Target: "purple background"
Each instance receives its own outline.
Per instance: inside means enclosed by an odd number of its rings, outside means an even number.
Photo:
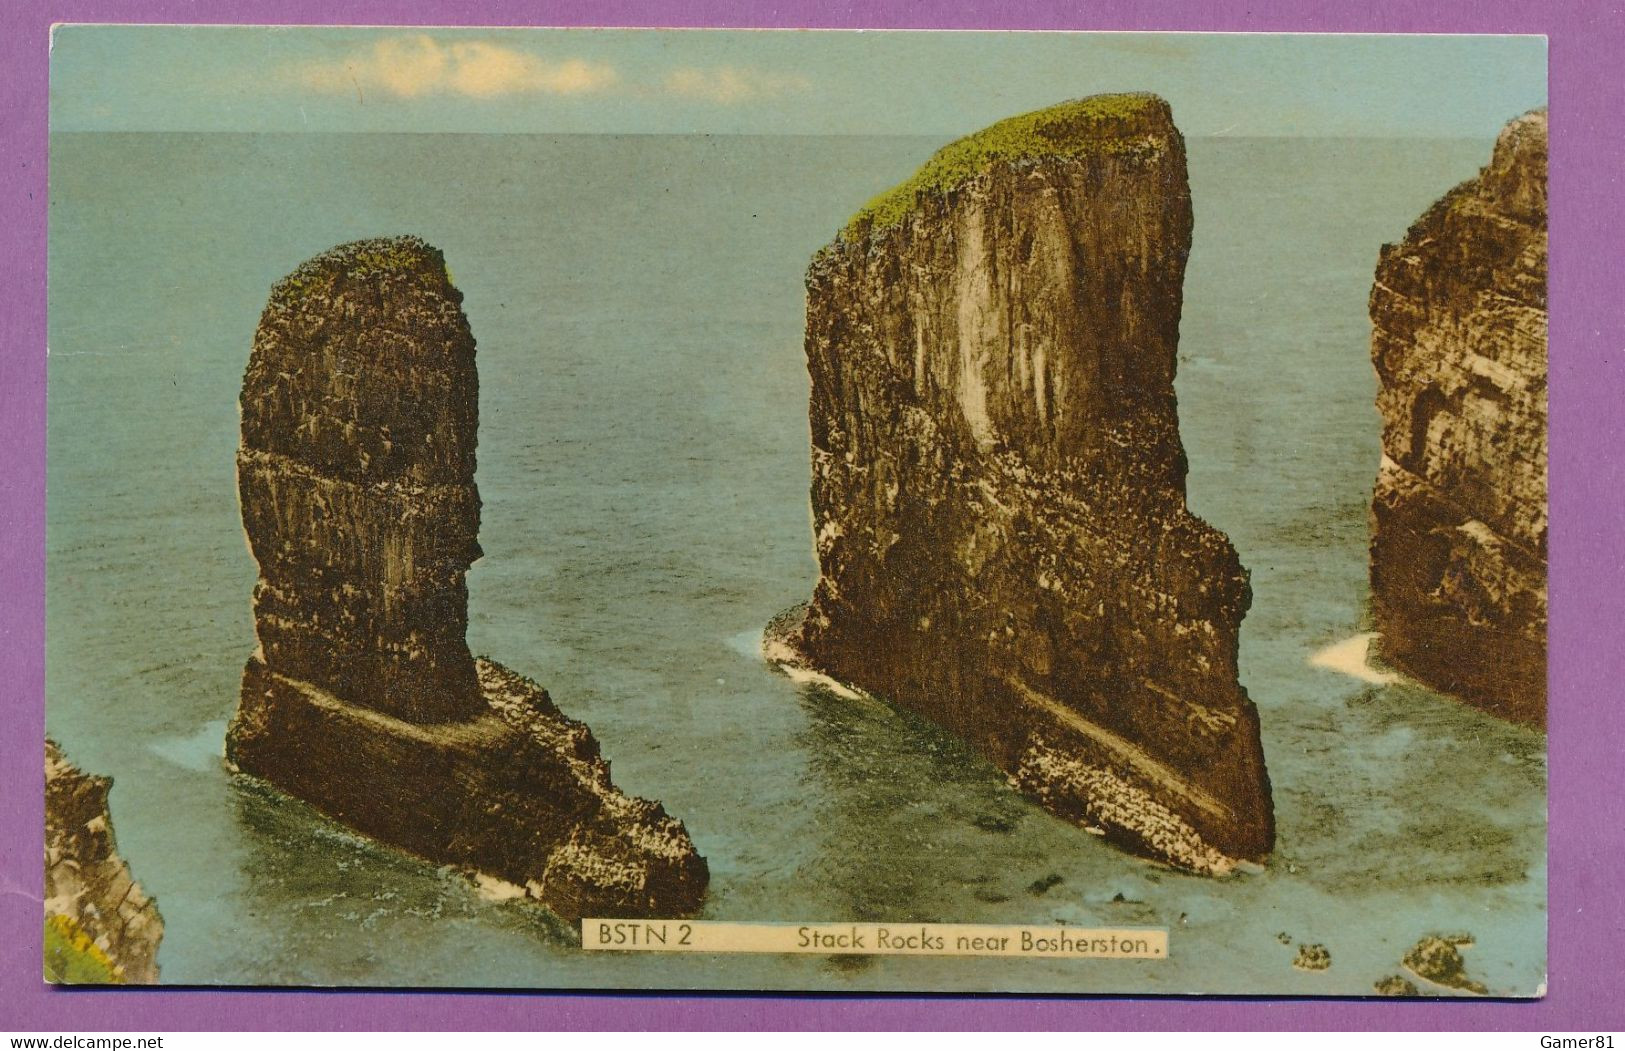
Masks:
[[[433,6],[404,0],[82,0],[9,0],[0,14],[0,139],[6,174],[0,188],[0,435],[0,649],[10,717],[0,746],[0,1030],[91,1031],[642,1028],[1503,1029],[1550,1031],[1625,1028],[1625,734],[1622,555],[1625,472],[1616,451],[1625,396],[1619,245],[1625,244],[1621,105],[1625,18],[1620,0],[1340,0],[1278,0],[1224,13],[1212,0],[1097,0],[1087,6],[1062,0],[870,0],[792,0],[754,5],[688,0],[634,2],[467,0]],[[41,967],[46,199],[48,26],[55,21],[910,28],[1543,33],[1550,37],[1551,143],[1550,932],[1550,995],[1539,1002],[856,997],[679,996],[172,990],[56,990],[41,983]]]

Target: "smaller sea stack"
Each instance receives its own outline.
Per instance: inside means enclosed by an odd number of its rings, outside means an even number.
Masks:
[[[1547,534],[1547,115],[1543,109],[1513,120],[1500,135],[1489,164],[1477,177],[1451,190],[1413,225],[1401,243],[1383,247],[1370,300],[1383,455],[1373,500],[1370,575],[1373,612],[1384,658],[1418,681],[1510,720],[1543,728],[1546,714]]]
[[[261,571],[253,602],[260,646],[245,669],[240,706],[228,733],[227,758],[239,770],[262,778],[360,831],[432,861],[507,881],[571,921],[585,915],[680,915],[698,908],[709,874],[683,826],[655,803],[620,793],[588,727],[561,714],[542,687],[467,648],[467,569],[478,557],[479,497],[474,481],[478,399],[474,340],[440,252],[413,237],[344,244],[307,262],[275,286],[258,328],[241,395],[240,500],[247,539]]]

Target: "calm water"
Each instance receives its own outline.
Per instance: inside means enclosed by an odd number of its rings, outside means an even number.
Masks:
[[[1242,678],[1260,707],[1281,832],[1269,871],[1226,883],[1181,876],[1133,859],[1028,805],[955,740],[887,706],[794,687],[754,656],[761,625],[812,587],[801,275],[808,258],[864,199],[905,176],[940,143],[923,139],[358,135],[88,135],[52,141],[47,724],[81,766],[116,777],[112,808],[121,847],[167,920],[159,964],[171,983],[1365,993],[1424,932],[1471,931],[1468,970],[1500,994],[1530,994],[1545,980],[1544,741],[1410,686],[1373,687],[1306,662],[1313,651],[1361,630],[1368,493],[1379,455],[1364,306],[1378,247],[1489,156],[1489,141],[1196,140],[1189,151],[1197,224],[1186,290],[1179,387],[1193,509],[1229,533],[1254,576],[1255,605],[1242,630]],[[463,880],[354,838],[298,804],[228,778],[219,759],[243,661],[255,645],[248,597],[256,572],[241,535],[233,481],[237,389],[269,284],[304,259],[345,239],[413,232],[444,249],[480,345],[483,559],[471,573],[471,645],[544,683],[567,712],[591,723],[624,790],[661,799],[687,824],[713,873],[706,918],[1169,925],[1173,958],[1161,962],[669,957],[581,954],[541,909],[485,901]],[[1299,973],[1278,934],[1331,949],[1330,972]]]

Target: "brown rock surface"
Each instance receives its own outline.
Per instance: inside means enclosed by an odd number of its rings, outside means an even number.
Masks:
[[[88,775],[71,764],[53,741],[45,741],[45,908],[47,919],[47,972],[54,980],[76,981],[91,973],[107,981],[148,985],[158,982],[157,950],[164,931],[157,905],[134,880],[126,861],[119,855],[107,805],[112,779]],[[64,957],[53,961],[53,951]]]
[[[975,743],[1042,804],[1144,853],[1194,871],[1218,873],[1270,852],[1275,831],[1255,709],[1237,680],[1237,632],[1251,598],[1247,574],[1226,537],[1187,511],[1173,377],[1192,216],[1182,140],[1165,102],[1151,95],[1091,97],[1002,123],[943,149],[915,178],[868,206],[808,269],[806,351],[811,378],[812,500],[820,579],[805,617],[781,619],[768,633],[771,658],[803,664],[927,715]]]
[[[1400,975],[1390,975],[1377,980],[1373,986],[1373,991],[1380,995],[1398,997],[1414,997],[1420,995],[1420,991],[1414,983]]]
[[[1516,119],[1502,133],[1488,166],[1477,177],[1452,190],[1415,223],[1402,243],[1383,247],[1370,302],[1384,451],[1372,507],[1371,579],[1373,610],[1384,659],[1418,680],[1506,718],[1543,727],[1546,707],[1547,421],[1546,185],[1547,119],[1543,109]]]
[[[1402,965],[1407,971],[1431,983],[1447,988],[1483,995],[1487,994],[1487,988],[1481,983],[1468,977],[1459,947],[1473,945],[1471,937],[1426,935],[1403,958]]]
[[[655,803],[620,793],[588,727],[565,717],[538,685],[468,651],[466,570],[481,553],[476,540],[480,503],[474,480],[478,404],[474,341],[440,252],[411,237],[344,244],[306,263],[274,288],[259,327],[243,387],[239,484],[245,530],[262,573],[254,595],[259,648],[245,670],[240,706],[228,735],[228,759],[241,771],[264,778],[364,833],[427,858],[509,882],[564,916],[678,914],[697,908],[709,874],[683,826]]]

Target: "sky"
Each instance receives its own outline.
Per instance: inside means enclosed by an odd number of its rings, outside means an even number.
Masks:
[[[1546,102],[1546,40],[1537,36],[1439,36],[640,30],[471,29],[66,25],[53,34],[51,113],[55,131],[166,131],[823,134],[960,135],[1011,115],[1099,92],[1149,90],[1166,97],[1187,136],[1321,136],[1480,137],[1493,135],[1508,119]]]

